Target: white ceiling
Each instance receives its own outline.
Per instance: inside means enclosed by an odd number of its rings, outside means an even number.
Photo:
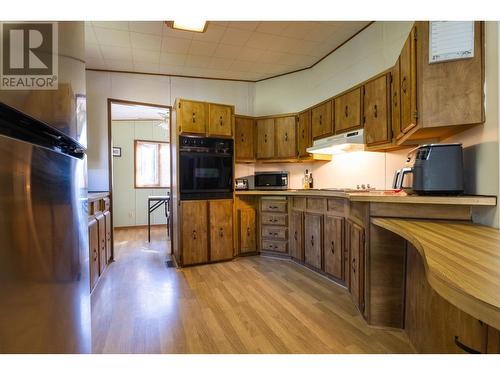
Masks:
[[[333,21],[329,22],[309,21],[210,21],[204,34],[170,29],[161,21],[129,22],[122,21],[98,22],[86,22],[85,32],[87,68],[96,69],[231,79],[254,81],[308,67],[315,63],[370,23],[366,21]]]
[[[128,104],[112,103],[112,120],[162,120],[168,119],[169,114],[169,110],[166,108],[155,107],[149,106]]]

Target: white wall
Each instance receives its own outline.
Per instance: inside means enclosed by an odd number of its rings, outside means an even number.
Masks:
[[[169,141],[169,132],[165,129],[158,127],[157,125],[159,121],[112,121],[112,131],[113,147],[121,147],[121,157],[113,157],[113,215],[114,227],[146,225],[148,212],[148,196],[155,195],[167,195],[167,189],[136,189],[134,182],[134,140]],[[151,224],[166,224],[165,209],[160,207],[151,214]],[[170,163],[170,159],[164,162]]]

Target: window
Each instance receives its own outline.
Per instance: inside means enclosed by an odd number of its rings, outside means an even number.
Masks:
[[[170,184],[169,143],[154,141],[143,141],[135,140],[135,188],[168,188]]]

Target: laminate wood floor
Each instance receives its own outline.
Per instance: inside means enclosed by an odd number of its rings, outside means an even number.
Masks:
[[[181,269],[167,268],[164,263],[166,242],[163,229],[154,229],[151,244],[146,243],[146,229],[115,230],[115,259],[92,294],[92,329],[94,353],[413,353],[405,332],[369,327],[354,306],[345,289],[301,266],[289,261],[256,256],[239,258],[234,261]]]

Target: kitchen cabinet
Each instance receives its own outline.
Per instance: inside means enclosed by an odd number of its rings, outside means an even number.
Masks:
[[[398,59],[390,74],[390,89],[391,97],[390,101],[391,113],[391,126],[393,134],[393,139],[397,139],[402,131],[401,126],[401,112],[400,107],[401,107],[400,84],[400,59]]]
[[[275,118],[275,124],[274,122],[275,132],[276,153],[275,157],[281,159],[292,159],[297,157],[297,149],[296,126],[296,116],[288,116],[286,117],[281,117]]]
[[[280,197],[278,196],[271,199],[266,197],[260,198],[260,220],[261,226],[260,230],[261,238],[261,250],[266,251],[270,251],[282,253],[288,253],[288,203],[285,197]]]
[[[344,217],[325,215],[324,220],[324,245],[323,247],[324,271],[328,274],[340,280],[341,280],[343,275],[342,271],[343,265],[343,253],[344,247],[343,242],[344,230]]]
[[[346,231],[346,239],[345,237],[348,255],[348,261],[345,270],[345,274],[349,273],[348,280],[348,288],[352,298],[362,314],[364,313],[364,253],[365,239],[364,228],[351,220],[347,220]]]
[[[204,102],[181,99],[177,101],[177,115],[176,120],[179,134],[187,133],[198,134],[204,134],[207,132],[208,112],[208,104]]]
[[[255,127],[255,123],[254,119],[247,117],[235,116],[235,158],[236,162],[250,162],[255,161],[255,144],[254,139]]]
[[[392,135],[390,119],[390,111],[389,106],[390,100],[389,96],[390,92],[390,75],[384,75],[366,83],[363,87],[363,115],[365,138],[365,144],[368,146],[374,146],[382,144],[391,143],[392,139]]]
[[[106,211],[102,214],[104,214],[105,220],[105,234],[106,248],[105,252],[106,256],[106,264],[107,262],[108,264],[112,257],[112,244],[111,240],[112,234],[111,217],[111,213],[110,211]]]
[[[209,103],[208,106],[209,117],[208,128],[208,136],[224,136],[231,137],[233,133],[233,107],[228,105],[217,104]]]
[[[258,159],[270,159],[274,157],[275,153],[275,135],[274,118],[268,119],[257,119],[257,150],[256,154]]]
[[[304,252],[305,250],[304,259],[306,264],[317,269],[321,269],[322,263],[322,243],[323,221],[323,215],[321,214],[306,212],[304,216]]]
[[[415,44],[415,35],[416,31],[414,28],[407,38],[404,45],[399,58],[400,70],[399,88],[400,98],[400,115],[401,115],[399,132],[401,137],[403,135],[415,126],[417,121],[417,104],[416,81],[416,58],[415,53],[416,49]]]
[[[291,257],[303,261],[304,259],[304,252],[303,229],[303,212],[298,210],[291,210],[290,227],[290,234],[289,249]]]
[[[102,275],[105,269],[107,264],[106,251],[106,224],[105,218],[102,212],[98,212],[94,215],[97,221],[99,245],[98,247],[99,263],[99,275]]]
[[[315,107],[311,111],[311,119],[312,139],[322,138],[333,134],[334,127],[332,114],[333,108],[332,99]]]
[[[183,265],[206,263],[208,260],[208,201],[204,200],[197,201],[181,201],[181,228],[182,256],[181,261]]]
[[[89,251],[90,280],[90,291],[93,290],[97,282],[99,275],[99,241],[98,226],[97,221],[94,216],[90,216],[88,222]]]
[[[257,251],[256,230],[256,214],[255,209],[251,208],[247,208],[243,209],[238,209],[238,237],[239,245],[238,243],[239,253],[251,253]]]
[[[361,88],[356,88],[334,99],[335,111],[335,134],[339,134],[362,127],[361,114]]]
[[[307,148],[312,146],[311,127],[311,109],[303,112],[299,113],[297,121],[298,122],[297,127],[298,128],[297,135],[298,141],[297,139],[298,145],[298,156],[302,159],[311,155],[306,151]]]
[[[210,260],[213,261],[225,260],[233,258],[233,204],[232,200],[211,200],[209,203],[209,226],[210,230],[209,234],[210,238]]]

